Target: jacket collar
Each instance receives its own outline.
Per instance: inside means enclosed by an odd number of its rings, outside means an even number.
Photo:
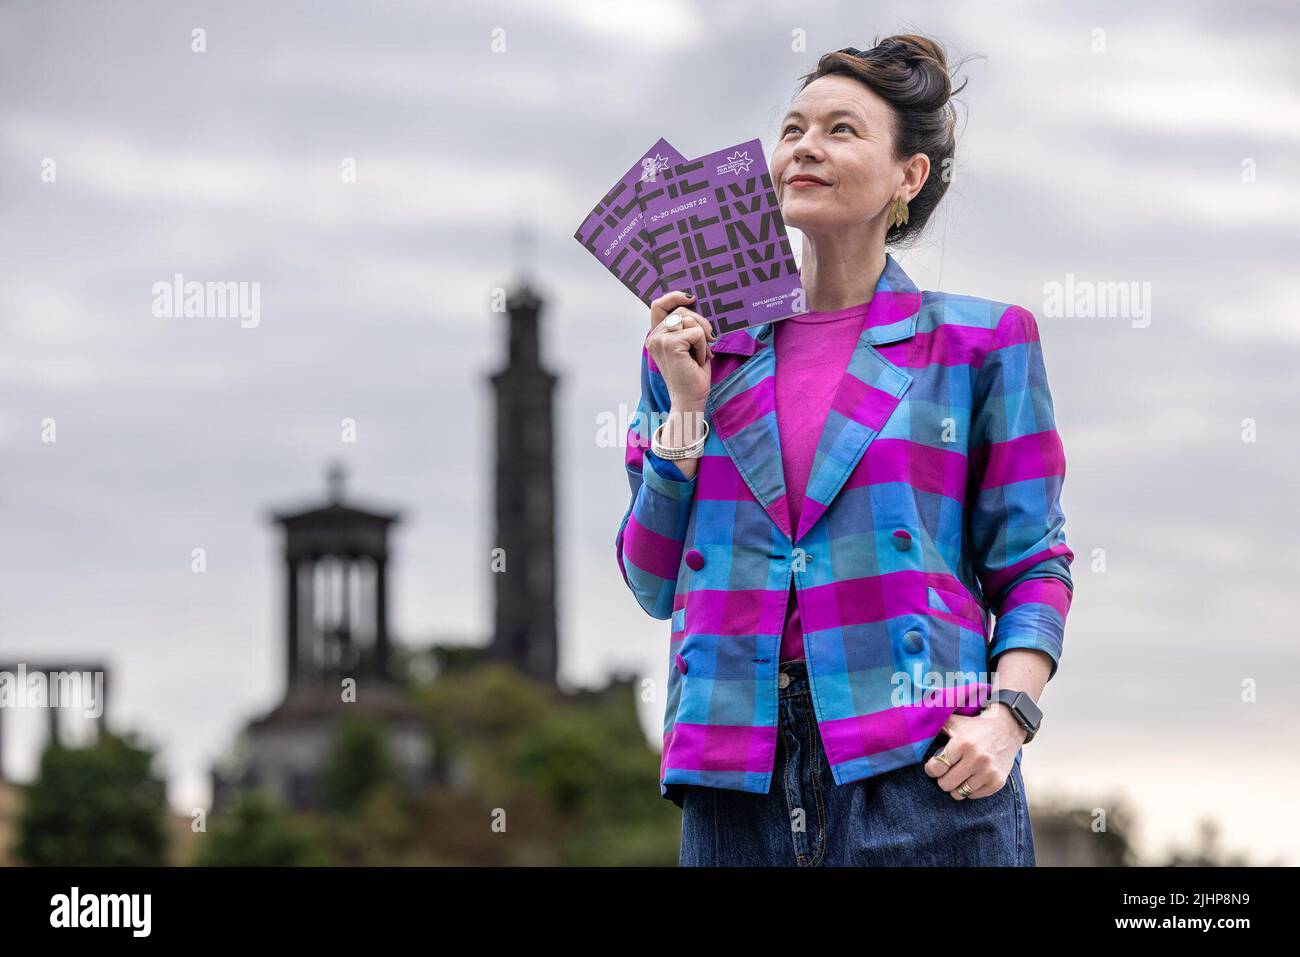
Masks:
[[[906,340],[915,334],[923,294],[889,253],[864,319],[861,335],[836,391],[820,437],[800,514],[799,529],[791,529],[775,408],[775,350],[772,346],[775,322],[740,330],[721,336],[712,350],[750,357],[710,390],[707,408],[720,441],[754,495],[776,525],[796,544],[825,512],[873,440],[890,417],[913,380],[911,376],[882,357],[875,346]]]

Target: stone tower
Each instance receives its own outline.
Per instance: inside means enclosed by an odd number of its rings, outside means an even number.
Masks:
[[[554,685],[558,666],[557,639],[553,403],[557,377],[541,367],[539,314],[544,303],[525,280],[507,298],[508,328],[508,359],[504,368],[490,376],[495,396],[496,446],[495,479],[495,525],[492,547],[500,549],[505,569],[494,573],[496,618],[490,655],[533,678]]]

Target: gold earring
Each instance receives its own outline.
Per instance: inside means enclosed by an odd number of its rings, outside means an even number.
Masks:
[[[897,195],[891,205],[889,219],[889,227],[904,225],[908,222],[909,213],[907,201],[901,195]]]

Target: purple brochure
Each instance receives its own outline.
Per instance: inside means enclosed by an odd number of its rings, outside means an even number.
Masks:
[[[649,179],[661,176],[670,165],[683,162],[684,157],[662,138],[645,152],[589,213],[573,236],[646,305],[661,293],[653,291],[659,286],[657,274],[649,258],[649,250],[642,231],[642,210],[635,185],[644,178]]]
[[[694,291],[696,299],[693,309],[711,322],[720,334],[808,312],[800,278],[760,141],[756,139],[691,160],[672,164],[656,178],[637,183],[645,216],[645,241],[653,247],[649,260],[659,279],[651,291],[652,300],[670,290]]]

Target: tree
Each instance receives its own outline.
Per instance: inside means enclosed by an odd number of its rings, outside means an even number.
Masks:
[[[165,783],[151,771],[155,752],[117,735],[105,733],[90,747],[68,748],[55,741],[43,752],[37,777],[27,790],[17,824],[16,854],[25,864],[39,866],[155,866],[164,864],[167,843]]]
[[[329,856],[318,834],[309,822],[295,816],[273,795],[255,789],[239,795],[231,807],[214,820],[210,831],[200,844],[194,863],[201,866],[321,866],[330,863]]]
[[[680,833],[680,812],[658,794],[658,756],[648,745],[637,716],[634,686],[625,681],[597,691],[563,695],[503,666],[491,664],[442,675],[422,692],[443,769],[468,763],[471,769],[457,795],[432,795],[429,813],[417,814],[418,843],[427,855],[445,861],[473,863],[594,865],[675,864]],[[506,815],[509,829],[495,834],[488,827],[498,809]]]
[[[330,810],[344,813],[357,811],[371,792],[394,785],[397,777],[395,768],[387,749],[383,726],[374,720],[363,716],[349,716],[338,723],[324,777],[325,801]]]

